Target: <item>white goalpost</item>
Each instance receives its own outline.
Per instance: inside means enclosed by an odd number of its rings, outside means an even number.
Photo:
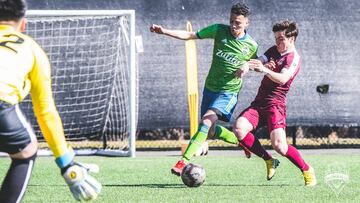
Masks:
[[[55,102],[62,120],[67,141],[72,145],[78,155],[128,156],[135,157],[135,140],[137,120],[137,78],[135,44],[135,10],[29,10],[26,15],[28,22],[26,33],[35,39],[48,55],[52,66],[52,85]],[[33,126],[39,140],[43,140],[42,136],[33,113],[29,97],[21,105],[22,110],[27,114],[30,122]],[[46,149],[46,144],[42,142],[44,146]]]

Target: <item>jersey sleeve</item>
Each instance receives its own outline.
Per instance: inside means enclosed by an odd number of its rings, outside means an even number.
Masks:
[[[251,56],[250,55],[250,59],[257,59],[258,57],[257,53],[258,55],[258,46],[256,46],[255,50]]]
[[[265,52],[264,54],[258,57],[258,60],[259,58],[262,62],[264,64],[270,61],[271,57],[275,52],[276,54],[276,46],[273,46],[266,51]]]
[[[45,139],[53,153],[56,159],[56,162],[60,168],[61,168],[69,164],[72,160],[74,156],[74,153],[70,146],[68,146],[65,139],[64,132],[61,119],[57,110],[55,104],[52,94],[51,85],[51,75],[50,64],[48,59],[46,55],[39,45],[34,42],[33,41],[32,48],[34,56],[34,64],[29,76],[31,83],[31,96],[35,115],[39,124],[41,130]]]
[[[300,56],[296,53],[298,52],[295,52],[291,54],[288,54],[284,61],[283,68],[287,69],[291,75],[292,79],[293,78],[298,69],[300,62]]]
[[[205,39],[207,38],[214,39],[218,30],[219,25],[218,24],[214,24],[204,28],[197,31],[196,34],[199,39]]]

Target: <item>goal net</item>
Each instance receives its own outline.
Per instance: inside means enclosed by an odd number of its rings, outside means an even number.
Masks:
[[[27,11],[28,24],[26,33],[35,39],[46,52],[52,65],[52,86],[54,99],[63,123],[66,138],[78,154],[96,154],[112,156],[135,156],[136,106],[136,76],[134,39],[135,27],[135,12],[131,10],[83,11],[67,10],[50,11],[42,10]],[[31,101],[29,97],[21,105],[22,109],[33,125],[41,145],[47,146],[42,136],[33,113]]]

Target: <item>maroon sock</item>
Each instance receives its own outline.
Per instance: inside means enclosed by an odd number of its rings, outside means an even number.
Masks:
[[[309,165],[305,163],[305,162],[297,149],[291,145],[288,145],[288,150],[285,156],[294,164],[302,171],[305,171],[309,169]]]
[[[264,160],[268,160],[272,158],[270,154],[266,152],[266,151],[262,146],[259,141],[253,134],[249,132],[244,138],[244,139],[240,141],[244,146],[248,148],[251,152],[264,159]]]

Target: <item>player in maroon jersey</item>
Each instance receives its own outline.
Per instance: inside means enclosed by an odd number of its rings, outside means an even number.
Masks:
[[[298,33],[298,28],[296,23],[288,20],[275,24],[273,27],[276,45],[270,48],[261,56],[257,59],[253,59],[248,62],[248,66],[252,70],[265,74],[260,86],[256,97],[249,107],[242,112],[234,124],[233,130],[240,142],[255,154],[261,157],[265,160],[271,159],[251,132],[259,127],[266,126],[269,132],[272,146],[276,152],[286,157],[302,171],[306,186],[312,186],[316,185],[316,179],[314,169],[304,161],[297,149],[291,145],[287,145],[285,127],[286,129],[286,95],[289,90],[292,83],[299,71],[301,66],[300,57],[295,48],[295,43]]]

